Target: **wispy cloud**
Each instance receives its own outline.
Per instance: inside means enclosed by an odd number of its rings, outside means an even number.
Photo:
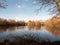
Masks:
[[[35,4],[38,2],[36,0],[32,0],[32,3]]]
[[[23,8],[27,8],[27,5],[25,4],[16,4],[16,8],[23,9]]]
[[[21,9],[26,7],[25,6],[25,5],[20,4],[16,4],[16,7]]]

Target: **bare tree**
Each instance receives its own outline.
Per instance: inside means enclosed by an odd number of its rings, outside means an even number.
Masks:
[[[1,2],[0,0],[0,8],[6,8],[8,6],[6,2],[6,0],[2,0]]]
[[[48,7],[50,7],[49,8],[49,11],[53,12],[55,14],[56,13],[60,13],[60,0],[32,0],[37,2],[35,3],[41,7],[37,10],[39,10],[44,7],[44,8]],[[51,7],[48,6],[53,6]]]

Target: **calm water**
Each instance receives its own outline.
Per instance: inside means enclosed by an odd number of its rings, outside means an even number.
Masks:
[[[58,30],[59,31],[55,30],[48,30],[44,27],[38,28],[40,27],[34,27],[36,28],[32,27],[22,26],[18,27],[7,27],[9,28],[4,27],[0,27],[0,41],[2,41],[6,39],[12,40],[12,41],[16,39],[17,37],[21,39],[28,39],[37,40],[35,39],[39,40],[43,40],[48,41],[48,40],[53,41],[60,41],[60,31]]]

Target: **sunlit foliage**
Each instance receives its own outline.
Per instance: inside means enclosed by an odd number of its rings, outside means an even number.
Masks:
[[[10,19],[7,20],[7,19],[0,18],[0,26],[25,26],[26,23],[23,21],[17,21]]]
[[[41,22],[39,21],[29,21],[28,20],[27,25],[30,30],[32,29],[36,29],[37,30],[41,28]]]
[[[46,21],[45,24],[46,28],[50,30],[60,30],[60,19],[58,17],[54,17],[51,19]]]
[[[7,24],[10,25],[16,25],[16,21],[14,20],[9,19],[8,21],[7,19]]]
[[[17,23],[18,27],[19,25],[24,26],[27,24],[23,21],[17,21],[16,25]]]

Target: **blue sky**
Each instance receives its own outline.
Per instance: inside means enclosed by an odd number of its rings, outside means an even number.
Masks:
[[[26,20],[24,21],[32,20],[41,20],[39,19],[44,20],[46,20],[52,17],[52,16],[48,14],[48,13],[44,8],[43,10],[39,12],[39,14],[37,14],[37,12],[34,11],[39,7],[37,5],[33,5],[33,4],[37,3],[31,0],[7,0],[7,3],[8,5],[6,9],[0,8],[0,18],[10,19],[21,20]]]

